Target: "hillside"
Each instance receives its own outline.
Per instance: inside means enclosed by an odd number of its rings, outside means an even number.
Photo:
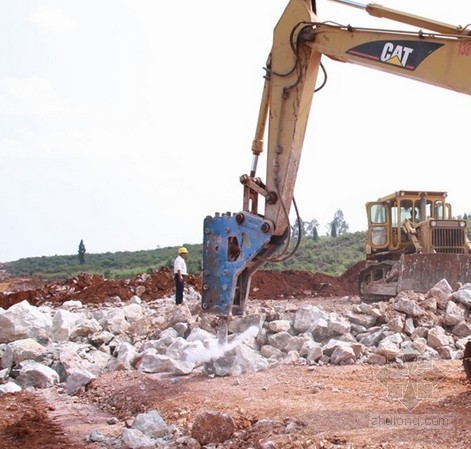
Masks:
[[[15,277],[35,277],[54,280],[65,279],[84,273],[93,274],[100,274],[109,279],[116,279],[129,278],[144,273],[153,274],[162,267],[171,269],[176,253],[177,247],[167,247],[133,252],[100,253],[100,254],[87,253],[85,258],[86,264],[80,265],[78,255],[61,255],[46,257],[23,258],[17,261],[0,264],[0,268],[6,270],[7,275]],[[304,238],[298,250],[294,256],[285,262],[276,264],[267,264],[264,268],[271,270],[295,270],[325,273],[334,276],[339,276],[356,263],[364,259],[365,232],[346,233],[336,238],[324,236],[316,240]],[[200,273],[202,264],[202,244],[185,244],[189,251],[189,256],[187,260],[188,270],[190,274]]]

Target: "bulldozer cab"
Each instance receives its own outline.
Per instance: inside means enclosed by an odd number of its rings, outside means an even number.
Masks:
[[[403,254],[418,252],[433,252],[437,250],[434,246],[433,238],[434,230],[438,228],[443,229],[445,223],[460,230],[463,224],[462,222],[454,222],[452,218],[452,209],[450,204],[446,202],[447,192],[434,192],[406,191],[402,190],[366,204],[368,223],[368,234],[366,251],[367,255],[374,255],[383,252]]]

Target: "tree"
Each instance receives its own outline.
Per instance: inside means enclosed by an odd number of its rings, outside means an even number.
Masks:
[[[297,219],[291,227],[291,237],[294,238],[299,238],[299,223]]]
[[[86,264],[85,263],[85,257],[86,249],[83,240],[81,240],[79,245],[78,252],[79,261],[80,265]]]
[[[331,237],[336,237],[347,233],[349,228],[348,224],[347,223],[344,218],[343,212],[341,210],[337,210],[335,214],[334,215],[333,221],[329,223],[330,233]]]
[[[334,238],[336,238],[338,234],[337,231],[337,226],[335,220],[333,220],[330,224],[330,236]]]
[[[318,240],[318,230],[319,224],[315,218],[310,221],[301,221],[302,229],[302,236],[313,238],[314,240]],[[293,238],[299,238],[299,224],[297,220],[291,227],[291,234]]]

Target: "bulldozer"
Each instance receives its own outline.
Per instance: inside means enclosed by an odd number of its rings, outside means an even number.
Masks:
[[[468,238],[467,220],[453,217],[451,204],[446,201],[448,192],[418,191],[401,190],[366,204],[368,223],[366,250],[366,265],[359,275],[359,294],[362,300],[369,301],[385,299],[395,296],[401,291],[408,290],[425,293],[442,279],[446,279],[453,289],[457,289],[462,283],[471,282],[471,243]]]
[[[471,282],[471,243],[468,237],[467,220],[453,217],[451,204],[447,200],[447,192],[419,191],[400,190],[377,200],[365,203],[368,222],[366,249],[366,263],[358,277],[359,296],[364,301],[377,301],[395,296],[401,291],[409,290],[421,293],[425,293],[444,278],[455,291],[464,283]],[[463,359],[463,366],[467,376],[471,381],[471,341],[466,344]]]

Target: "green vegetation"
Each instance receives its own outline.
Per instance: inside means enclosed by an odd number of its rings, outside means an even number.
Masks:
[[[299,249],[293,257],[280,264],[269,264],[267,268],[272,269],[284,270],[291,269],[325,273],[330,275],[339,276],[356,263],[365,259],[365,252],[366,232],[358,232],[354,233],[344,233],[337,237],[326,236],[315,239],[311,238],[303,238]]]
[[[151,250],[95,254],[87,253],[85,263],[81,264],[77,255],[26,258],[4,264],[9,274],[15,276],[36,276],[48,279],[66,279],[82,273],[101,274],[109,279],[130,278],[141,273],[151,273],[162,267],[172,269],[174,260],[177,254],[177,247],[167,247]],[[364,259],[365,232],[343,234],[335,238],[330,236],[314,238],[303,238],[300,247],[293,257],[282,263],[268,263],[264,269],[281,270],[292,269],[326,273],[337,276],[357,262]],[[201,272],[202,262],[202,244],[185,244],[189,252],[187,263],[189,274],[195,274]],[[291,248],[296,243],[292,241]]]

